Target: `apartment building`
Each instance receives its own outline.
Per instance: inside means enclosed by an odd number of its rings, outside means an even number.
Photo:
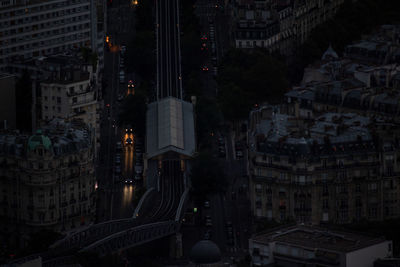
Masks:
[[[299,45],[305,42],[313,29],[333,16],[337,11],[344,0],[325,1],[317,0],[274,0],[268,1],[246,0],[236,0],[234,20],[236,24],[234,31],[235,46],[238,48],[250,48],[261,47],[272,51],[276,50],[285,55],[290,55],[293,51],[294,46]]]
[[[100,138],[100,115],[99,111],[100,107],[99,94],[99,90],[97,80],[97,67],[91,64],[83,62],[75,57],[59,55],[46,58],[41,61],[40,66],[42,73],[40,81],[40,95],[38,102],[40,107],[41,123],[46,123],[54,118],[74,119],[80,119],[90,127],[94,134],[96,142],[95,151],[98,150]]]
[[[59,232],[69,231],[88,224],[93,220],[95,212],[95,189],[93,135],[89,127],[81,121],[77,120],[67,122],[56,118],[30,136],[22,135],[11,132],[3,132],[0,136],[0,202],[0,229],[1,243],[12,247],[18,240],[24,244],[28,235],[42,229],[48,229]]]
[[[0,12],[0,69],[3,69],[7,64],[15,61],[19,58],[28,58],[49,55],[66,51],[75,47],[79,47],[83,46],[90,47],[102,57],[102,51],[103,45],[98,46],[99,39],[103,40],[103,35],[100,31],[98,39],[97,29],[96,6],[93,0],[7,0],[1,1]]]
[[[252,266],[289,266],[298,267],[302,266],[349,267],[375,267],[374,262],[393,256],[393,245],[391,241],[384,238],[365,234],[354,233],[346,231],[333,230],[319,227],[315,227],[300,225],[294,225],[274,229],[256,235],[249,239],[249,251],[252,261]]]
[[[379,220],[398,217],[400,213],[398,205],[400,189],[398,158],[400,144],[397,138],[399,130],[397,124],[382,120],[378,121],[353,113],[343,113],[327,112],[313,118],[301,118],[280,113],[276,107],[263,107],[250,113],[249,148],[250,192],[251,206],[254,216],[279,221],[294,220],[298,222],[317,224],[326,222],[339,223],[347,223],[364,219]]]

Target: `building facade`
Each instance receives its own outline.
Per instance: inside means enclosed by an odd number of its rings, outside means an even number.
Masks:
[[[88,224],[93,220],[95,213],[95,188],[93,140],[93,136],[89,128],[80,121],[66,122],[62,120],[54,120],[30,137],[11,133],[4,133],[0,135],[1,151],[0,158],[1,163],[0,172],[0,198],[1,202],[0,217],[2,243],[12,246],[19,242],[23,247],[29,235],[42,229],[47,229],[59,232],[66,232]]]
[[[382,258],[391,257],[393,253],[392,242],[381,237],[357,234],[349,232],[299,225],[279,228],[271,230],[267,232],[253,236],[249,241],[249,251],[252,261],[252,266],[285,266],[298,267],[302,266],[351,267],[374,267],[374,262]]]
[[[21,0],[6,0],[1,2],[0,11],[0,69],[22,57],[23,59],[59,53],[75,47],[90,47],[102,57],[103,44],[98,51],[98,41],[96,7],[94,0],[39,0],[35,1]],[[104,40],[102,32],[99,39]]]
[[[400,145],[397,138],[399,127],[392,123],[374,123],[368,118],[352,113],[324,113],[313,119],[308,118],[302,119],[297,117],[281,114],[273,108],[267,107],[251,113],[251,127],[249,135],[249,148],[250,194],[252,211],[256,217],[283,222],[289,220],[305,223],[317,224],[324,223],[348,223],[365,219],[372,220],[380,220],[398,217],[400,213],[398,205],[400,189],[398,157]]]
[[[338,10],[344,0],[325,1],[319,0],[277,0],[267,1],[245,0],[237,0],[235,6],[235,12],[234,19],[236,27],[234,30],[234,39],[236,48],[254,48],[258,47],[265,48],[271,51],[278,51],[284,55],[291,55],[294,47],[305,42],[314,28],[332,17]]]

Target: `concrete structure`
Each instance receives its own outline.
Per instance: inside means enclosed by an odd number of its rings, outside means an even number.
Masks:
[[[251,206],[254,216],[282,222],[290,218],[300,222],[317,224],[325,222],[346,223],[363,219],[376,220],[398,217],[400,213],[397,203],[399,199],[400,170],[396,160],[400,148],[397,137],[399,129],[396,125],[385,121],[372,123],[371,119],[352,113],[323,113],[313,119],[297,117],[279,113],[277,107],[262,107],[258,110],[252,112],[250,120],[249,147],[250,192]]]
[[[97,52],[101,60],[103,56],[103,31],[98,34],[97,23],[96,4],[94,0],[39,0],[35,1],[13,0],[1,1],[0,12],[0,69],[4,68],[8,63],[12,62],[21,57],[26,59],[29,58],[59,53],[75,47],[86,46]],[[98,45],[99,39],[101,40],[101,46]]]
[[[4,74],[0,73],[0,129],[16,129],[16,87],[15,89],[16,78],[14,75]]]
[[[327,266],[331,267],[335,266],[346,267],[373,267],[374,263],[377,259],[392,256],[392,241],[385,240],[384,238],[357,234],[347,232],[307,226],[292,226],[272,230],[252,237],[249,241],[249,250],[252,260],[253,266],[289,266],[293,267],[308,266]]]
[[[0,160],[1,164],[0,195],[2,209],[0,211],[1,236],[3,244],[15,245],[18,239],[24,245],[28,235],[43,229],[48,229],[60,232],[66,232],[89,224],[93,220],[95,211],[95,188],[93,140],[93,133],[83,122],[75,120],[68,122],[58,119],[52,121],[30,137],[11,133],[4,133],[0,135]]]

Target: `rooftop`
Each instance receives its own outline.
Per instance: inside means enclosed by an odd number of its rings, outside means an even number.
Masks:
[[[274,242],[296,246],[299,246],[313,250],[317,249],[328,250],[338,252],[351,252],[386,241],[386,239],[382,237],[358,234],[351,232],[332,230],[314,226],[308,226],[296,225],[271,231],[252,237],[253,241],[265,244],[270,242]]]
[[[0,133],[0,154],[6,154],[20,156],[25,156],[27,151],[35,150],[37,145],[44,145],[46,149],[51,149],[55,156],[64,154],[75,153],[81,150],[90,147],[91,143],[91,130],[83,122],[79,120],[65,121],[61,119],[53,119],[47,124],[43,126],[41,130],[37,130],[35,134],[31,136],[19,134],[16,132],[4,132]]]

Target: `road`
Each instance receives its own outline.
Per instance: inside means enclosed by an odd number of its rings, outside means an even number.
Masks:
[[[208,198],[210,202],[210,208],[200,207],[201,211],[200,227],[187,227],[189,238],[186,238],[186,244],[195,244],[194,239],[204,238],[204,233],[209,229],[205,225],[205,216],[211,216],[212,222],[212,232],[211,239],[218,245],[222,252],[223,262],[230,262],[232,258],[243,258],[248,248],[248,239],[250,234],[251,216],[249,209],[249,200],[247,190],[248,186],[247,169],[247,156],[245,152],[243,159],[236,159],[236,153],[235,142],[242,139],[242,136],[236,136],[232,126],[226,124],[225,131],[215,134],[214,154],[218,155],[217,137],[223,135],[225,140],[226,158],[220,158],[221,165],[225,171],[229,184],[225,193],[210,195]],[[209,51],[210,56],[204,61],[210,71],[203,72],[202,80],[206,82],[202,92],[209,97],[214,97],[218,94],[217,85],[213,76],[213,68],[217,67],[223,56],[228,50],[231,44],[229,33],[226,29],[230,27],[229,14],[229,7],[224,12],[220,7],[220,2],[213,0],[198,0],[196,3],[196,14],[199,18],[201,26],[201,32],[208,37],[207,46],[210,48],[214,43],[215,47],[215,52]],[[234,240],[234,244],[228,244],[228,238],[226,222],[231,221],[233,226]],[[212,57],[216,58],[217,64],[213,63]],[[210,33],[214,30],[214,34]]]
[[[104,72],[103,76],[106,81],[107,86],[103,96],[103,110],[101,116],[101,143],[98,163],[97,168],[98,192],[97,215],[96,221],[98,222],[132,216],[134,208],[132,202],[135,192],[135,186],[130,185],[126,187],[121,181],[124,176],[133,177],[133,150],[124,149],[121,156],[122,166],[122,178],[118,175],[115,175],[115,168],[116,164],[115,160],[116,144],[117,141],[124,141],[123,129],[119,129],[116,124],[117,116],[119,110],[118,95],[123,94],[126,90],[125,85],[120,83],[119,78],[121,54],[120,51],[120,46],[127,43],[134,34],[134,11],[129,2],[120,0],[114,0],[112,6],[107,8],[108,16],[107,34],[111,43],[110,49],[106,49],[105,56]]]

